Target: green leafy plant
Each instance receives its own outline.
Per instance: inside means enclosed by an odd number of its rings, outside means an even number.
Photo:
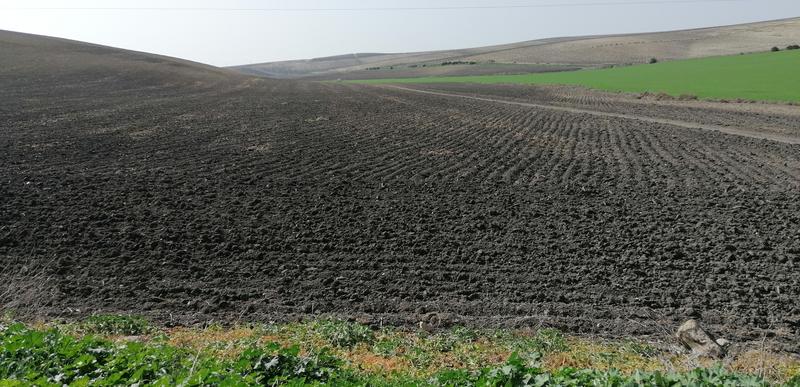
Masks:
[[[401,340],[395,337],[390,337],[384,336],[374,342],[373,347],[373,352],[381,356],[388,357],[397,355],[399,350],[403,344]]]
[[[320,335],[333,346],[345,348],[351,348],[360,343],[371,344],[375,341],[375,333],[368,327],[358,323],[336,320],[324,320],[319,322],[315,328]]]
[[[13,385],[12,381],[24,381],[36,385],[114,385],[118,384],[161,385],[267,385],[315,382],[322,382],[336,375],[339,379],[350,375],[339,371],[340,361],[323,350],[315,354],[301,355],[296,347],[283,348],[276,344],[248,348],[236,359],[227,362],[202,353],[194,353],[168,345],[134,342],[119,344],[89,336],[78,339],[53,329],[42,331],[29,329],[21,324],[13,324],[0,330],[0,385]]]
[[[566,351],[568,347],[565,336],[558,330],[551,328],[546,328],[538,331],[532,336],[519,341],[519,344],[515,345],[515,349],[519,351],[523,350],[529,352],[537,352],[542,354],[560,351]]]
[[[190,350],[169,345],[166,340],[118,343],[90,335],[76,337],[54,328],[44,329],[31,329],[20,323],[0,325],[0,386],[99,386],[118,385],[163,386],[172,385],[195,386],[215,385],[226,386],[291,386],[314,385],[357,386],[668,386],[768,386],[768,382],[756,376],[733,373],[719,367],[680,373],[640,372],[625,374],[615,370],[584,370],[567,367],[547,370],[515,352],[503,364],[475,369],[450,368],[422,378],[414,375],[367,373],[342,360],[326,348],[301,351],[298,346],[285,347],[275,343],[249,343],[237,356],[223,359],[203,350]],[[346,343],[364,342],[365,338],[358,325],[339,322],[325,322],[317,328],[331,329],[334,337],[348,331]],[[545,330],[533,336],[529,344],[545,350],[565,345],[559,331]],[[468,346],[475,337],[469,330],[456,329],[438,334]],[[432,354],[433,343],[428,342],[422,347],[414,347],[422,354]],[[785,382],[789,386],[800,386],[800,375]],[[648,353],[650,348],[631,346],[630,351]]]
[[[432,336],[428,340],[434,350],[441,352],[449,352],[455,349],[457,346],[467,344],[473,342],[478,338],[478,334],[476,331],[463,327],[454,327],[448,331]]]

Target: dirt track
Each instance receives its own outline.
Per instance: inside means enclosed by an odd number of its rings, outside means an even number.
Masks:
[[[713,329],[736,341],[768,341],[797,352],[800,335],[800,146],[617,116],[483,101],[364,86],[266,81],[233,82],[219,86],[110,87],[104,83],[59,89],[45,82],[0,89],[0,257],[5,266],[0,275],[0,304],[19,313],[69,317],[100,311],[140,312],[168,323],[195,323],[212,319],[283,320],[330,312],[378,323],[411,324],[426,319],[448,324],[508,326],[555,326],[572,332],[611,335],[663,335],[687,316],[699,316]],[[748,123],[760,119],[771,133],[794,133],[800,120],[790,113],[765,116],[744,115],[700,103],[687,107],[631,102],[655,117],[672,116],[681,121]],[[475,94],[505,93],[508,99],[536,104],[553,90],[528,88],[513,90],[486,87]],[[603,95],[586,92],[558,105],[605,104]]]

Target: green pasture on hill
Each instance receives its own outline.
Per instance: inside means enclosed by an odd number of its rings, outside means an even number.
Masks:
[[[369,84],[404,83],[480,83],[503,84],[553,84],[576,85],[611,91],[640,92],[661,92],[676,96],[686,94],[709,99],[740,99],[768,101],[787,101],[800,102],[800,50],[793,50],[706,58],[602,69],[552,73],[541,73],[509,75],[434,77],[391,79],[357,80],[349,82]]]

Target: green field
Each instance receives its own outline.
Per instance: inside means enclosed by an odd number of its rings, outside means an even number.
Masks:
[[[522,74],[518,75],[434,77],[394,79],[359,80],[349,82],[371,84],[400,83],[463,83],[550,84],[578,85],[603,90],[633,92],[661,92],[676,96],[684,94],[710,99],[735,99],[800,102],[800,50],[795,50],[686,60],[606,69],[551,73]]]

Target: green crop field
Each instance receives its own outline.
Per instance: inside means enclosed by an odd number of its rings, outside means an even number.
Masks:
[[[543,73],[511,75],[439,77],[392,79],[360,80],[350,82],[370,84],[399,83],[493,83],[516,84],[554,84],[577,85],[603,90],[633,92],[661,92],[676,96],[683,94],[693,95],[701,98],[782,101],[800,102],[800,50],[695,59],[606,69],[551,73]]]

